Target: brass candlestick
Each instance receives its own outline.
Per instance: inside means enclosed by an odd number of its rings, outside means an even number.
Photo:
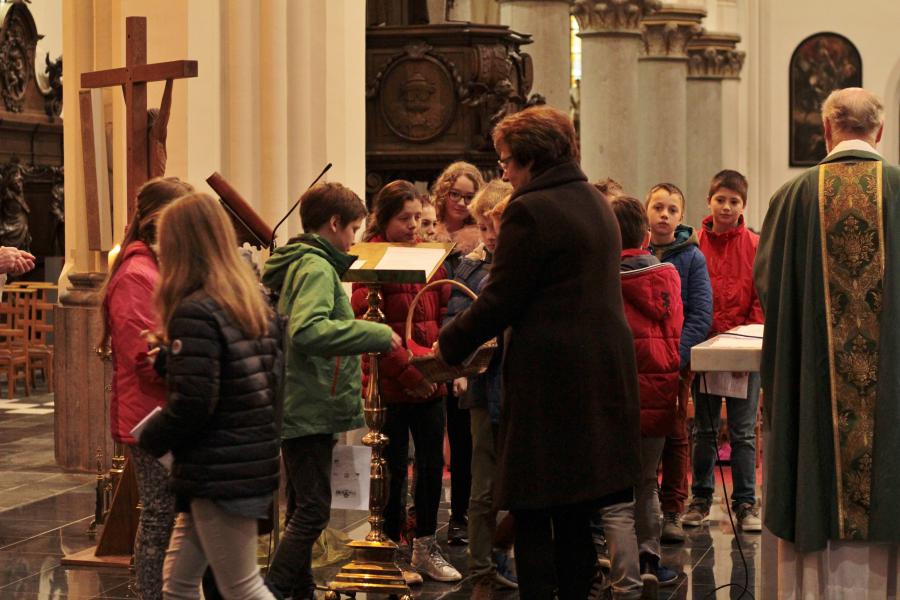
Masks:
[[[369,430],[362,440],[363,445],[371,447],[369,517],[370,531],[364,540],[354,541],[348,544],[353,553],[352,560],[344,566],[329,585],[325,600],[337,600],[342,593],[352,597],[358,592],[387,594],[392,598],[411,600],[410,591],[395,560],[398,546],[383,533],[384,512],[389,492],[389,473],[382,453],[390,440],[382,431],[384,426],[386,409],[381,398],[377,353],[369,353],[369,378],[364,400],[364,412],[366,424]],[[368,283],[368,310],[364,319],[375,322],[383,322],[381,286],[376,283]]]

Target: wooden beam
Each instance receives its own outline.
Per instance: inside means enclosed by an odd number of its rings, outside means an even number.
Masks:
[[[88,233],[88,249],[109,251],[112,246],[112,229],[105,125],[101,89],[81,90],[79,94],[85,196]]]
[[[131,82],[142,82],[162,81],[164,80],[196,77],[198,73],[198,63],[194,60],[177,60],[166,62],[149,64],[136,66],[131,69]]]
[[[128,68],[120,68],[83,73],[81,75],[81,88],[97,88],[114,86],[126,83],[128,80]]]

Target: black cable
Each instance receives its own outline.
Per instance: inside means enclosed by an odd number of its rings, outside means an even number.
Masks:
[[[763,336],[759,336],[729,332],[718,334],[720,336],[729,336],[745,338],[752,339],[759,339],[759,340],[763,339]]]
[[[751,600],[755,600],[755,596],[749,588],[749,570],[742,546],[740,534],[734,520],[727,490],[723,465],[719,458],[720,445],[718,438],[718,430],[715,431],[716,460],[718,464],[727,514],[734,534],[736,543],[744,569],[744,585],[732,582],[716,587],[702,598],[715,598],[717,591],[734,587],[742,591],[736,600],[741,600],[747,594]],[[703,387],[709,396],[706,378],[706,372],[701,372],[701,378]],[[713,421],[712,407],[708,407],[708,422],[711,427]],[[729,335],[761,339],[756,336],[752,336],[730,333]],[[721,397],[719,397],[719,404],[717,408],[721,411]],[[695,398],[695,416],[696,414],[697,402]],[[756,467],[754,463],[754,473]]]

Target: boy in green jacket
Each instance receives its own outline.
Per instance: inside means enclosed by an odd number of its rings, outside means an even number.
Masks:
[[[365,206],[354,192],[338,183],[325,183],[310,189],[301,198],[300,215],[304,233],[275,251],[265,265],[262,281],[270,289],[279,293],[278,312],[288,317],[282,451],[289,483],[295,494],[295,505],[269,569],[267,583],[282,594],[298,600],[314,598],[314,582],[311,568],[312,546],[329,522],[331,499],[330,477],[335,434],[362,427],[360,353],[395,351],[403,342],[389,326],[356,319],[340,278],[355,260],[348,252],[366,215]]]

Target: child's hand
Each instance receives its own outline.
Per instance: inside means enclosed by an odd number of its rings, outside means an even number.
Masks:
[[[466,393],[467,389],[468,378],[462,377],[453,380],[453,384],[452,387],[454,395],[458,398],[462,396]]]
[[[149,330],[141,330],[140,335],[147,343],[149,348],[157,348],[162,345],[162,340],[160,336],[156,333]]]
[[[399,349],[403,348],[403,340],[396,332],[392,331],[392,335],[391,342],[390,351],[393,352]]]
[[[150,367],[154,366],[157,356],[160,351],[160,346],[155,346],[149,350],[146,354],[146,359]]]

